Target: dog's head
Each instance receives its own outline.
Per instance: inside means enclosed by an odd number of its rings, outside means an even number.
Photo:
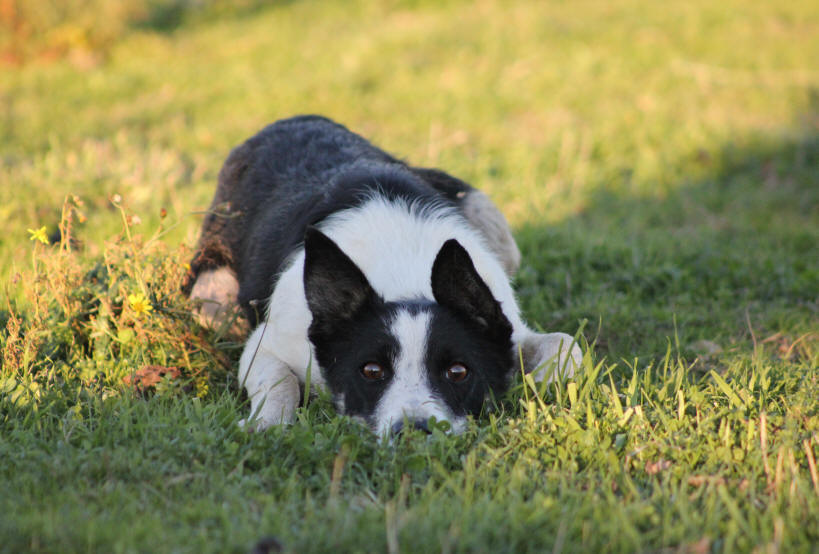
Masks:
[[[478,415],[486,400],[506,390],[513,362],[510,323],[488,287],[478,274],[467,251],[454,239],[447,241],[437,255],[431,271],[431,282],[434,300],[421,299],[388,303],[380,297],[354,262],[329,238],[314,228],[309,228],[305,238],[304,286],[307,302],[313,317],[308,334],[338,411],[364,420],[379,434],[399,431],[405,423],[425,430],[430,418],[449,421],[454,431],[462,431],[468,414]]]

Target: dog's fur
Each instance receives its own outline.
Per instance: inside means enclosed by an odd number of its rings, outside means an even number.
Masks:
[[[339,411],[361,419],[379,433],[400,429],[405,421],[423,429],[430,418],[449,421],[455,431],[462,429],[468,415],[478,415],[487,398],[504,392],[522,354],[525,369],[539,379],[552,378],[558,370],[571,375],[582,355],[568,334],[536,334],[523,323],[509,280],[519,265],[520,255],[504,218],[483,193],[441,171],[408,166],[337,124],[315,115],[275,122],[232,151],[220,173],[218,189],[204,224],[197,254],[192,262],[191,297],[201,299],[200,318],[211,326],[224,321],[238,303],[253,330],[240,360],[239,377],[251,400],[250,428],[260,429],[291,421],[300,398],[300,386],[309,378],[313,386],[327,386]]]

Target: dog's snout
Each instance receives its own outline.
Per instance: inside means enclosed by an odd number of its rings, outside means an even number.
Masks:
[[[428,420],[415,420],[413,423],[413,427],[416,429],[421,430],[428,434],[432,433],[431,432],[428,425]]]
[[[428,434],[432,433],[429,428],[427,420],[412,420],[408,422],[412,428],[423,431]],[[404,421],[400,421],[395,423],[391,426],[391,430],[392,434],[398,434],[402,432],[404,428]]]

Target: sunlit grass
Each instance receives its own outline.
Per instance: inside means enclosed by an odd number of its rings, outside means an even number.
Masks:
[[[819,7],[810,2],[647,3],[445,2],[286,2],[267,7],[248,0],[236,8],[210,1],[201,12],[192,3],[123,25],[88,58],[70,54],[3,67],[0,120],[0,330],[0,551],[247,551],[262,537],[275,536],[287,551],[777,551],[811,551],[819,539],[819,381],[819,212],[819,72]],[[484,416],[461,437],[412,435],[390,445],[334,412],[326,397],[312,397],[292,427],[247,435],[235,424],[248,411],[234,378],[240,341],[198,328],[180,291],[192,248],[221,163],[231,148],[272,120],[299,113],[320,113],[334,118],[415,164],[441,167],[489,192],[513,224],[525,260],[515,282],[527,319],[546,330],[577,331],[591,344],[583,372],[570,381],[539,388],[519,378],[496,412]]]

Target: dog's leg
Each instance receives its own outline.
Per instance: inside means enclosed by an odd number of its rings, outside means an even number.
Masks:
[[[477,190],[472,190],[463,194],[462,207],[463,213],[470,224],[483,235],[489,248],[498,258],[508,277],[513,277],[519,267],[521,255],[507,222],[505,218],[485,193]]]
[[[251,335],[247,342],[239,363],[239,381],[245,388],[251,403],[251,413],[247,420],[240,422],[246,429],[260,431],[274,425],[283,424],[292,422],[300,397],[298,378],[292,372],[288,366],[276,357],[274,353],[264,348],[262,340],[266,326],[261,324]]]
[[[244,175],[253,158],[254,143],[252,138],[231,151],[219,173],[217,190],[204,219],[196,253],[190,263],[190,275],[182,290],[193,299],[199,299],[200,303],[195,312],[201,325],[217,330],[232,322],[230,331],[237,335],[245,335],[248,331],[245,319],[236,317],[241,313],[238,303],[239,284],[236,261],[241,254],[240,247],[246,228],[244,198],[245,200]]]
[[[583,355],[582,351],[572,336],[564,333],[550,333],[544,334],[532,332],[525,336],[519,344],[523,358],[524,372],[533,374],[534,381],[539,382],[544,380],[550,382],[559,377],[571,377],[580,366],[582,362]]]

